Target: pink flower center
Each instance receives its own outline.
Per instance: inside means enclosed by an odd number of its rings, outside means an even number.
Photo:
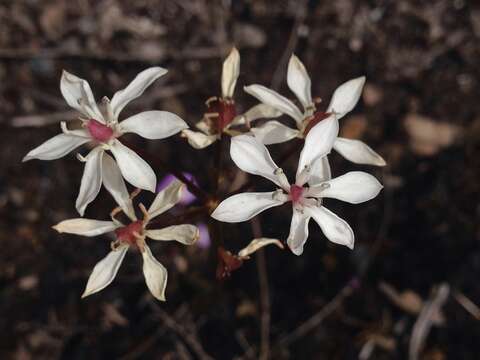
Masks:
[[[126,226],[116,229],[115,232],[117,239],[121,241],[122,242],[127,243],[130,245],[136,245],[137,241],[137,238],[135,234],[137,234],[141,235],[143,230],[143,222],[140,220],[133,222]]]
[[[210,102],[208,105],[208,112],[213,113],[218,113],[218,116],[216,125],[217,129],[216,129],[220,134],[224,128],[232,122],[236,115],[236,111],[235,102],[231,99],[220,98]]]
[[[96,140],[100,142],[106,142],[112,138],[113,136],[113,130],[110,126],[105,125],[94,119],[90,119],[87,124],[87,128],[91,136]]]
[[[290,190],[290,198],[293,203],[296,203],[300,201],[303,197],[304,188],[300,186],[296,185],[291,185]]]

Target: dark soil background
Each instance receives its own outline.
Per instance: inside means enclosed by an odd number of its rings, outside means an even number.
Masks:
[[[420,359],[478,359],[480,334],[480,280],[480,205],[480,4],[466,0],[406,1],[339,0],[335,1],[226,1],[21,0],[0,2],[0,334],[1,359],[174,359],[207,358],[338,359],[414,359],[414,351]],[[242,110],[256,103],[241,87],[253,83],[271,85],[292,97],[286,86],[286,64],[293,50],[304,62],[312,78],[312,92],[328,103],[334,88],[350,78],[366,74],[367,82],[360,104],[341,123],[341,132],[347,137],[363,139],[389,162],[385,169],[353,165],[335,154],[331,157],[334,176],[358,168],[376,175],[386,187],[376,199],[356,206],[331,200],[327,205],[351,224],[357,238],[354,251],[328,242],[313,221],[305,251],[301,258],[271,246],[258,257],[267,261],[268,288],[262,288],[255,256],[223,282],[215,280],[214,246],[186,248],[177,244],[152,244],[153,253],[170,270],[166,304],[155,302],[144,285],[140,255],[130,252],[113,284],[98,294],[80,300],[90,269],[108,252],[110,237],[87,238],[57,234],[50,226],[77,215],[74,206],[83,168],[72,153],[60,160],[20,163],[24,154],[60,131],[58,122],[75,117],[61,97],[58,84],[63,68],[89,81],[98,99],[124,87],[140,70],[157,64],[170,70],[122,113],[123,117],[142,110],[161,109],[176,112],[192,125],[203,116],[205,99],[220,93],[221,62],[233,44],[240,49],[242,64],[236,99]],[[178,136],[162,141],[146,141],[132,135],[129,141],[180,170],[192,173],[208,192],[214,149],[194,150]],[[264,236],[287,238],[291,210],[286,206],[261,215]],[[250,224],[226,224],[223,229],[225,247],[233,252],[245,246],[253,237]],[[431,328],[423,331],[424,341],[415,329],[434,320],[425,313],[442,284],[450,293]],[[87,210],[86,217],[106,220],[114,202],[104,190]],[[291,177],[295,171],[295,157],[284,168]],[[150,161],[160,179],[169,172]],[[286,145],[272,147],[273,157],[277,159]],[[409,350],[417,340],[422,344],[417,351]],[[225,162],[234,168],[225,151]]]

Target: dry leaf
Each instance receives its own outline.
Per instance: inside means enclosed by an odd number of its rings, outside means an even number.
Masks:
[[[29,275],[23,277],[18,280],[18,287],[22,290],[27,291],[37,287],[38,283],[38,277],[35,275]]]
[[[223,280],[230,276],[232,272],[240,268],[243,264],[243,259],[236,255],[233,255],[230,251],[226,250],[222,247],[218,247],[217,254],[218,262],[216,272],[216,278],[219,280]]]
[[[342,119],[342,124],[340,134],[343,137],[351,139],[360,139],[366,131],[367,127],[367,120],[365,116],[361,115],[351,116],[345,119]]]
[[[65,30],[66,14],[66,8],[64,2],[56,2],[46,6],[42,12],[40,19],[40,24],[48,39],[53,40],[60,38]]]
[[[238,305],[235,312],[237,317],[242,318],[240,317],[254,316],[258,313],[257,309],[256,304],[248,300],[244,300]]]
[[[420,296],[416,293],[410,290],[406,290],[402,292],[398,292],[394,287],[382,281],[379,286],[380,290],[397,306],[406,312],[414,315],[418,315],[421,311],[424,305],[424,302]],[[444,316],[440,311],[432,315],[432,323],[437,326],[444,323]]]
[[[129,323],[128,319],[123,316],[119,311],[115,305],[108,303],[107,303],[102,306],[104,313],[103,322],[107,328],[110,328],[116,325],[119,326],[124,327],[128,325]]]
[[[383,98],[383,92],[381,88],[375,85],[367,83],[364,87],[363,94],[363,100],[366,105],[370,106],[374,106],[378,104]]]
[[[461,136],[463,130],[459,127],[445,122],[436,122],[429,118],[414,114],[408,114],[405,119],[405,127],[410,137],[410,146],[414,152],[420,155],[429,156],[435,155],[438,151],[451,145]]]

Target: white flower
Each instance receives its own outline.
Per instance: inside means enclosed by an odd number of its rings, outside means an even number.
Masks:
[[[187,224],[176,225],[154,230],[147,229],[150,220],[174,206],[181,198],[184,185],[179,181],[174,181],[169,186],[159,193],[148,210],[140,203],[140,208],[143,213],[143,220],[137,220],[132,206],[126,214],[131,221],[127,226],[114,218],[117,210],[112,211],[112,221],[103,221],[81,218],[72,219],[63,221],[53,227],[57,232],[89,236],[95,236],[114,231],[117,239],[110,245],[112,249],[107,256],[96,264],[88,280],[87,285],[82,297],[98,292],[108,286],[114,279],[128,249],[135,248],[139,250],[143,258],[143,271],[146,283],[153,296],[159,300],[165,301],[165,290],[167,282],[167,269],[154,258],[150,249],[146,243],[146,238],[163,241],[175,240],[186,245],[192,245],[199,237],[199,231],[196,226]]]
[[[115,93],[112,99],[104,98],[105,112],[101,112],[97,106],[93,94],[87,81],[65,71],[63,72],[60,84],[61,92],[69,105],[80,112],[84,129],[78,130],[69,130],[63,121],[61,125],[63,133],[52,138],[30,152],[24,157],[23,162],[33,159],[50,160],[61,158],[81,145],[91,141],[97,146],[85,157],[78,157],[86,163],[76,204],[77,209],[82,216],[87,205],[94,200],[100,190],[102,182],[114,197],[123,190],[124,185],[121,176],[131,184],[136,187],[154,192],[156,184],[156,177],[151,167],[139,156],[133,151],[121,143],[117,138],[126,133],[135,133],[147,139],[162,139],[175,134],[188,127],[186,123],[175,114],[164,111],[146,111],[130,117],[120,122],[118,120],[119,114],[128,103],[141,95],[149,85],[168,71],[159,67],[152,67],[141,72],[126,88]],[[117,163],[104,151],[110,150]],[[126,210],[126,205],[119,202],[122,207]]]
[[[240,132],[230,129],[233,127],[243,125],[250,127],[251,122],[263,118],[274,118],[283,114],[281,112],[270,106],[263,104],[259,104],[253,107],[243,114],[237,116],[237,110],[233,96],[235,88],[240,71],[240,55],[237,49],[233,48],[223,63],[222,77],[221,79],[222,97],[211,97],[206,103],[208,109],[206,114],[195,126],[201,131],[185,130],[182,131],[182,136],[186,137],[190,145],[195,148],[200,149],[204,148],[210,145],[221,137],[222,133],[232,136],[236,136]]]
[[[322,168],[316,163],[322,163],[329,152],[337,136],[338,130],[338,123],[333,115],[313,127],[306,138],[304,147],[301,153],[295,183],[291,185],[281,169],[277,166],[270,156],[267,148],[252,136],[244,135],[238,136],[232,139],[230,152],[232,159],[240,169],[251,174],[260,175],[274,182],[280,188],[272,192],[251,192],[234,195],[221,202],[211,216],[217,220],[232,223],[245,221],[250,219],[266,209],[281,205],[288,201],[292,201],[293,211],[290,232],[287,242],[292,252],[298,255],[302,254],[304,245],[308,237],[308,225],[311,217],[316,221],[325,235],[330,241],[353,248],[354,242],[354,235],[352,230],[346,222],[324,207],[322,203],[322,198],[334,198],[355,204],[369,200],[375,197],[383,187],[373,176],[363,172],[351,172],[330,180],[329,175],[318,172],[312,177],[312,167]]]
[[[268,122],[263,126],[252,130],[256,137],[266,145],[284,142],[296,137],[304,138],[311,128],[331,114],[335,114],[338,120],[344,116],[353,109],[360,97],[366,77],[361,77],[350,80],[339,86],[335,91],[326,112],[317,111],[315,102],[312,98],[311,91],[311,80],[303,64],[296,55],[292,55],[289,62],[287,76],[287,84],[291,91],[295,94],[302,106],[302,111],[292,101],[272,90],[260,85],[245,86],[244,90],[262,102],[288,115],[295,120],[298,129],[291,129],[279,123]],[[355,163],[382,166],[386,164],[383,158],[363,142],[339,137],[334,143],[333,148],[347,159]]]

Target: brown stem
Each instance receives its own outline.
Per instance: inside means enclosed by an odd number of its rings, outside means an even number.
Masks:
[[[290,333],[284,336],[274,344],[274,349],[279,350],[284,348],[304,336],[318,326],[321,322],[338,308],[342,304],[345,299],[354,293],[355,287],[351,285],[353,281],[349,281],[332,300],[323,307],[316,313],[295,329]]]
[[[268,283],[268,278],[265,254],[263,249],[259,249],[256,254],[258,275],[259,279],[260,295],[261,319],[261,339],[259,359],[264,360],[269,359],[270,349],[270,322],[271,318],[270,309],[270,297]],[[262,237],[262,231],[260,222],[258,217],[256,217],[250,221],[254,238],[258,238]]]

